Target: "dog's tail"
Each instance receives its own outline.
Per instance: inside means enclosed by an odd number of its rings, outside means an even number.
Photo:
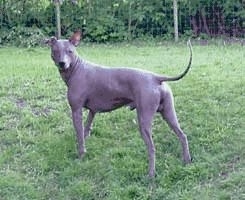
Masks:
[[[161,82],[168,81],[176,81],[181,79],[187,74],[190,69],[192,62],[192,46],[190,40],[188,40],[187,44],[189,48],[190,52],[190,57],[188,65],[185,70],[185,71],[178,75],[174,77],[169,77],[163,76],[159,77],[159,81]]]

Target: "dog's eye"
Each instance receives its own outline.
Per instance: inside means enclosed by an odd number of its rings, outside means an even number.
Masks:
[[[71,53],[72,55],[73,51],[69,49],[68,52],[70,55]]]

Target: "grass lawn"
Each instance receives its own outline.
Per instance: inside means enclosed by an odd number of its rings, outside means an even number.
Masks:
[[[170,83],[175,97],[176,109],[181,126],[188,136],[193,163],[187,166],[182,165],[180,144],[176,137],[159,115],[155,116],[153,127],[153,135],[156,147],[156,163],[157,177],[152,180],[147,178],[147,156],[145,146],[138,132],[135,113],[123,108],[110,113],[98,114],[95,119],[91,137],[86,140],[87,153],[81,161],[77,158],[75,134],[71,120],[71,113],[66,98],[66,87],[60,77],[56,68],[50,58],[50,52],[48,48],[25,49],[9,47],[0,47],[0,199],[6,200],[21,199],[45,199],[118,200],[161,200],[165,199],[178,200],[194,200],[225,199],[240,200],[245,199],[245,47],[236,45],[226,46],[201,46],[193,45],[193,64],[190,73],[181,81]],[[89,45],[81,44],[78,50],[82,57],[93,62],[111,66],[126,66],[146,69],[154,72],[175,75],[184,70],[188,60],[189,53],[186,45]]]

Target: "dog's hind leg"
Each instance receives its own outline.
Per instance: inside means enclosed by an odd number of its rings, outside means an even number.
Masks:
[[[140,132],[146,146],[147,146],[149,163],[149,177],[154,177],[155,175],[155,148],[154,143],[152,137],[152,130],[151,132],[152,126],[152,121],[155,113],[157,109],[157,104],[158,100],[151,97],[150,95],[149,100],[150,101],[145,101],[144,103],[140,102],[144,105],[136,107],[139,127]]]
[[[149,177],[154,177],[155,173],[155,148],[152,137],[151,129],[152,115],[151,117],[145,116],[138,112],[138,120],[140,132],[145,144],[147,147],[149,163]]]
[[[169,126],[175,133],[178,137],[180,141],[182,146],[183,160],[186,164],[191,162],[191,157],[189,151],[189,147],[187,137],[184,133],[180,127],[177,117],[174,105],[173,96],[171,90],[170,90],[167,85],[163,93],[163,98],[160,107],[162,109],[157,111],[160,112],[163,118],[167,122]]]

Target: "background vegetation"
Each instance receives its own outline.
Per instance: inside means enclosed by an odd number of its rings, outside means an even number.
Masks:
[[[181,125],[188,136],[194,163],[184,167],[181,161],[180,145],[176,137],[157,114],[153,124],[153,135],[156,147],[156,163],[157,177],[153,180],[147,179],[147,156],[145,146],[138,132],[135,112],[125,108],[110,113],[100,114],[96,117],[91,137],[87,139],[86,144],[88,152],[82,160],[77,159],[76,144],[74,130],[71,120],[71,114],[66,98],[66,87],[59,76],[58,72],[50,58],[50,50],[42,48],[31,48],[27,49],[10,47],[0,48],[0,156],[0,199],[9,200],[37,199],[96,200],[127,200],[131,199],[148,200],[211,200],[240,200],[245,199],[245,126],[244,122],[245,110],[244,48],[240,45],[217,45],[201,46],[194,44],[194,59],[191,71],[183,80],[171,84],[175,98],[176,108]],[[183,70],[188,58],[188,50],[186,45],[172,45],[167,43],[142,45],[135,42],[135,45],[89,45],[81,44],[78,50],[80,55],[84,58],[94,62],[112,66],[127,66],[145,69],[159,73],[174,75]]]
[[[65,0],[61,7],[61,26],[62,35],[64,36],[77,29],[83,29],[84,33],[84,39],[87,41],[97,41],[101,42],[108,41],[120,41],[129,40],[137,38],[158,37],[169,39],[173,38],[173,4],[172,0],[155,0],[151,1],[139,0],[79,0],[75,3]],[[178,0],[179,10],[179,31],[182,36],[207,37],[225,36],[232,37],[244,37],[245,31],[245,0],[233,0],[229,1],[221,0]],[[0,0],[0,28],[1,32],[0,37],[0,44],[15,43],[18,45],[36,45],[45,34],[50,36],[55,34],[55,7],[51,0],[26,0],[22,1],[8,0]],[[28,39],[27,44],[23,44],[23,38]]]

